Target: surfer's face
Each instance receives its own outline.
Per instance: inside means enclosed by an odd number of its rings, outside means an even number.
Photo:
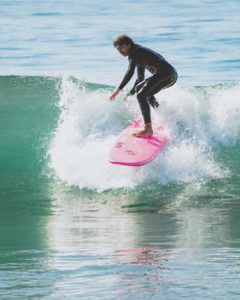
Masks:
[[[131,46],[126,44],[122,44],[124,45],[117,45],[116,48],[119,52],[121,54],[124,56],[128,56],[130,49]]]

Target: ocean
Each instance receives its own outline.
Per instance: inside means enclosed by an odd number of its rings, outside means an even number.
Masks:
[[[214,299],[240,299],[240,160],[240,83],[239,79],[240,57],[240,1],[206,0],[200,2],[175,0],[131,1],[69,1],[0,0],[0,125],[1,131],[0,162],[0,299]],[[108,152],[119,134],[133,119],[141,117],[135,96],[124,102],[124,96],[131,87],[132,81],[112,104],[108,98],[121,81],[127,68],[127,59],[119,55],[112,45],[114,38],[122,33],[128,34],[138,43],[159,52],[177,69],[179,77],[176,85],[157,94],[160,107],[151,113],[154,123],[164,125],[169,137],[169,142],[164,151],[151,163],[142,167],[126,167],[109,164]]]

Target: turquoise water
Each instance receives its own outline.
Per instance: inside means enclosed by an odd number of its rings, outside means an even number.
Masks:
[[[240,241],[239,224],[240,217],[239,184],[240,176],[239,149],[240,116],[239,49],[239,1],[204,1],[200,3],[184,1],[154,1],[150,4],[145,1],[101,2],[51,1],[38,3],[31,1],[16,1],[0,1],[1,44],[0,115],[1,141],[0,158],[0,299],[238,299],[240,295]],[[153,113],[154,124],[165,124],[170,141],[164,152],[152,164],[139,168],[128,168],[109,164],[107,159],[108,152],[118,133],[134,118],[140,117],[136,100],[123,101],[123,93],[115,103],[109,103],[108,98],[121,79],[127,64],[112,48],[111,41],[120,32],[127,32],[140,42],[158,50],[158,39],[160,52],[175,65],[180,75],[178,84],[158,94],[160,108]]]

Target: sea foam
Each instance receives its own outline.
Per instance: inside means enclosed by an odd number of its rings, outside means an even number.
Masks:
[[[227,146],[237,142],[239,136],[240,124],[239,118],[240,100],[239,96],[240,87],[238,83],[233,86],[219,86],[206,88],[182,88],[176,85],[157,94],[160,105],[158,109],[152,112],[153,123],[157,125],[164,125],[169,138],[169,142],[164,151],[157,159],[148,165],[141,167],[126,167],[109,164],[108,159],[108,153],[119,133],[129,124],[130,120],[141,117],[137,101],[134,96],[124,102],[122,93],[112,104],[109,100],[112,90],[108,88],[91,88],[83,81],[80,85],[70,78],[66,77],[62,79],[59,104],[61,111],[59,119],[49,151],[51,168],[53,168],[57,177],[69,184],[84,188],[103,190],[117,188],[127,188],[151,182],[156,182],[160,184],[193,182],[228,176],[229,170],[217,160],[219,145]]]

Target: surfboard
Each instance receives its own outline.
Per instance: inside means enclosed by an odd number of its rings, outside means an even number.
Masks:
[[[109,155],[109,163],[127,166],[142,166],[149,163],[155,159],[164,148],[168,141],[168,138],[164,131],[164,126],[154,127],[154,134],[149,137],[136,137],[132,135],[143,128],[143,123],[139,120],[134,120],[128,127],[121,132],[115,143],[111,149]]]

